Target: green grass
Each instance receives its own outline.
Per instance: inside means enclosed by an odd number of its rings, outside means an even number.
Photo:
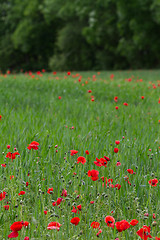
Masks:
[[[0,201],[0,239],[6,239],[11,232],[10,227],[15,221],[27,221],[31,224],[28,229],[23,228],[19,233],[18,240],[23,239],[27,235],[31,240],[46,239],[96,239],[97,229],[91,229],[90,224],[94,221],[99,221],[102,232],[99,237],[106,240],[115,239],[140,239],[135,232],[144,225],[151,226],[151,235],[154,237],[159,235],[160,194],[159,184],[155,187],[151,187],[147,181],[154,178],[159,179],[160,159],[160,123],[160,104],[158,104],[160,93],[159,81],[160,77],[160,71],[128,71],[124,72],[116,71],[114,75],[114,80],[109,79],[111,72],[102,72],[98,74],[94,72],[81,72],[78,77],[69,76],[65,73],[50,74],[46,73],[40,77],[35,74],[34,78],[23,74],[0,76],[0,113],[2,117],[0,123],[0,164],[6,163],[6,168],[0,167],[0,191],[8,193],[4,200]],[[140,221],[137,225],[121,233],[108,227],[104,220],[107,215],[113,216],[117,222],[124,219],[130,222],[134,218]],[[113,179],[113,184],[120,183],[122,189],[106,188],[102,187],[102,176]],[[93,161],[106,155],[111,159],[106,168],[96,166]],[[62,189],[66,189],[68,194],[64,201],[58,206],[53,207],[51,203],[61,197]],[[99,181],[93,181],[87,175],[88,170],[99,170]],[[62,224],[59,231],[55,230],[47,230],[47,225],[54,220]],[[9,158],[5,158],[8,151],[13,152],[15,146],[20,154],[13,162]],[[27,150],[28,145],[33,141],[39,142],[39,150]],[[75,163],[78,156],[85,156],[87,161],[84,165]],[[82,205],[82,212],[75,214],[71,212],[73,206]],[[80,217],[80,222],[76,227],[69,222],[75,216]],[[115,140],[120,140],[119,152],[114,154]],[[78,154],[74,156],[69,155],[72,149],[78,150]],[[155,212],[157,225],[152,227],[153,217]],[[126,171],[131,168],[137,173],[131,175]],[[48,194],[47,189],[53,186],[53,194]],[[8,211],[2,207],[8,202],[10,207]],[[17,196],[21,190],[27,191],[25,195]],[[131,186],[123,179],[128,175]],[[121,167],[116,166],[117,161],[121,161]],[[114,96],[118,96],[118,103],[114,101]],[[91,102],[91,95],[94,96],[95,101]],[[96,74],[96,82],[91,78]],[[133,77],[131,82],[124,80]],[[148,218],[144,217],[145,212],[149,214]],[[128,106],[123,106],[124,102],[128,102]],[[49,210],[46,216],[43,210]],[[91,154],[85,155],[86,149]],[[30,182],[27,188],[25,182]],[[81,82],[77,81],[81,75]],[[136,79],[143,79],[142,83]],[[7,149],[9,143],[12,148]],[[91,205],[89,201],[96,201]],[[117,111],[114,106],[120,107]],[[154,83],[158,88],[153,88]],[[90,89],[93,93],[87,93]],[[140,96],[144,96],[143,101]],[[58,96],[62,97],[59,101]],[[13,174],[14,178],[10,179]]]

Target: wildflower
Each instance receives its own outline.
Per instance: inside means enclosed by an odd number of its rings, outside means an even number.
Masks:
[[[126,103],[123,103],[124,106],[128,106],[128,103],[124,102]]]
[[[27,148],[30,150],[32,149],[37,150],[38,150],[39,143],[35,141],[32,141]]]
[[[53,187],[51,188],[49,188],[47,192],[48,194],[52,194],[53,192]]]
[[[108,161],[110,161],[110,158],[106,156],[104,156],[104,159]]]
[[[77,164],[80,163],[82,163],[84,165],[85,162],[86,164],[86,159],[82,156],[81,156],[77,158]]]
[[[25,191],[19,191],[21,192],[17,194],[19,195],[24,195],[25,193]]]
[[[142,101],[144,98],[144,96],[141,96]]]
[[[116,106],[115,109],[118,110],[119,108],[120,107]]]
[[[49,211],[44,210],[44,214],[47,215],[47,212]]]
[[[63,189],[62,192],[61,196],[67,197],[67,190]]]
[[[88,155],[89,155],[89,151],[87,150],[84,152]]]
[[[116,139],[115,144],[119,145],[121,143],[119,142],[121,141],[117,140]]]
[[[106,222],[108,227],[110,227],[114,228],[114,224],[115,220],[112,216],[106,216],[105,218],[105,222]]]
[[[17,155],[21,155],[17,152],[14,153],[8,152],[6,156],[6,158],[12,159],[12,162],[14,158],[15,160],[16,156]]]
[[[135,219],[133,219],[132,221],[131,219],[130,225],[134,226],[138,224],[139,221]]]
[[[95,181],[99,179],[98,174],[99,176],[99,171],[92,169],[94,170],[89,170],[88,172],[88,176],[91,177],[92,180]]]
[[[10,145],[7,145],[7,149],[10,149]]]
[[[121,185],[119,184],[115,184],[115,188],[119,190],[121,187]]]
[[[100,167],[103,166],[107,167],[107,160],[103,158],[98,159],[97,157],[95,162],[94,160],[94,163],[95,165]]]
[[[58,232],[59,230],[62,225],[60,223],[56,222],[50,222],[48,225],[47,229],[52,230],[52,229],[56,229]]]
[[[135,233],[137,234],[137,235],[141,237],[141,239],[146,240],[149,238],[152,238],[151,234],[150,236],[150,231],[151,229],[149,225],[149,227],[145,225]]]
[[[29,237],[26,236],[24,239],[25,240],[29,240]]]
[[[94,228],[99,228],[100,224],[99,222],[95,222],[95,221],[91,223],[91,227]]]
[[[23,221],[17,221],[19,222],[14,222],[10,227],[11,230],[15,232],[17,232],[21,230],[23,226]]]
[[[8,236],[8,238],[14,238],[18,237],[19,233],[18,235],[18,232],[15,231],[11,232]]]
[[[152,179],[148,181],[149,184],[154,187],[157,186],[158,182],[158,179],[154,178],[156,179]]]
[[[115,223],[115,225],[119,233],[120,232],[124,231],[129,228],[130,228],[130,224],[125,220],[121,220],[121,221]]]
[[[73,206],[73,210],[72,208],[71,212],[76,213],[77,213],[77,209]]]
[[[127,169],[128,173],[133,174],[135,172],[131,169]]]
[[[3,201],[1,200],[5,199],[6,192],[2,192],[4,193],[0,193],[0,201]]]
[[[76,226],[77,225],[78,225],[80,220],[79,217],[76,217],[72,218],[70,222]]]
[[[80,205],[77,205],[77,209],[81,211],[82,209],[81,203]]]
[[[119,149],[118,148],[114,148],[114,152],[117,153],[118,153]]]
[[[9,210],[9,205],[2,206],[5,208],[5,210]]]
[[[121,166],[121,163],[118,161],[117,160],[116,166]]]
[[[71,153],[69,154],[72,156],[78,153],[78,151],[76,150],[70,150]]]
[[[59,96],[58,98],[60,101],[61,97],[61,96]]]
[[[1,164],[2,167],[6,167],[6,164]]]

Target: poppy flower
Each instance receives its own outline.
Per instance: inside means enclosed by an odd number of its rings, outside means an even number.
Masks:
[[[27,148],[30,150],[32,149],[37,150],[38,150],[39,143],[35,141],[32,141]]]
[[[117,140],[116,139],[115,144],[119,145],[121,143],[119,142],[121,141]]]
[[[121,166],[121,163],[118,161],[117,160],[116,166]]]
[[[77,209],[73,206],[73,210],[72,208],[71,212],[76,213],[77,213]]]
[[[130,224],[125,220],[121,220],[121,221],[115,223],[115,225],[119,233],[120,232],[124,231],[129,228],[130,228]]]
[[[104,159],[108,161],[110,161],[110,158],[106,156],[104,156]]]
[[[118,101],[118,97],[116,95],[114,98],[115,103],[116,102]]]
[[[95,181],[99,179],[98,174],[99,176],[99,171],[92,169],[94,170],[89,170],[88,172],[88,176],[91,177],[92,180]]]
[[[62,192],[61,196],[67,197],[67,190],[63,189]]]
[[[95,165],[100,167],[103,166],[107,167],[107,160],[103,158],[98,159],[97,157],[95,162],[94,160],[94,163]]]
[[[17,194],[19,195],[23,195],[27,192],[23,191],[19,191],[21,192]]]
[[[141,96],[142,101],[144,98],[144,96]]]
[[[44,214],[47,215],[47,212],[49,211],[44,210]]]
[[[99,228],[100,224],[99,222],[95,222],[95,221],[91,223],[91,227],[97,229],[95,228]]]
[[[1,121],[2,117],[0,114],[0,119]]]
[[[81,156],[80,155],[77,159],[77,164],[80,163],[82,163],[84,165],[85,162],[86,164],[86,160],[85,157]]]
[[[73,156],[79,152],[76,150],[70,150],[71,154],[70,152],[70,155]]]
[[[19,233],[18,235],[18,232],[15,231],[11,232],[8,236],[8,238],[14,238],[18,237]]]
[[[116,106],[115,109],[118,110],[119,108],[120,107]]]
[[[99,227],[99,230],[97,234],[96,235],[98,238],[99,236],[99,234],[103,232],[102,231]]]
[[[132,221],[131,219],[130,225],[134,226],[138,224],[139,221],[135,219],[133,219]]]
[[[72,218],[70,222],[76,226],[77,225],[78,225],[80,220],[79,217],[76,217]]]
[[[87,150],[84,152],[88,155],[89,155],[89,151]]]
[[[119,149],[118,148],[114,148],[114,152],[117,153],[118,153]]]
[[[156,216],[153,212],[153,219],[156,219]]]
[[[60,223],[56,222],[50,222],[48,225],[47,229],[52,230],[52,229],[56,229],[58,232],[59,230],[62,225]]]
[[[52,194],[53,192],[53,187],[51,188],[49,188],[47,192],[48,194]]]
[[[115,184],[115,188],[119,190],[121,187],[121,185],[119,184]]]
[[[124,106],[128,106],[128,103],[124,102],[126,103],[123,103]]]
[[[94,201],[90,201],[90,204],[94,204]]]
[[[58,98],[60,101],[61,97],[61,96],[59,96]]]
[[[7,145],[7,149],[10,149],[10,145]]]
[[[29,222],[27,221],[23,222],[22,221],[23,227],[27,228],[29,226]]]
[[[155,240],[160,240],[160,238],[159,237],[155,237]]]
[[[24,239],[25,240],[29,240],[29,237],[26,236]]]
[[[81,203],[80,205],[77,205],[77,209],[81,211],[82,209]]]
[[[14,153],[8,152],[6,156],[6,158],[12,159],[12,162],[14,158],[15,160],[16,156],[17,155],[21,155],[17,152]]]
[[[112,216],[106,216],[105,218],[105,222],[106,222],[108,227],[110,227],[114,228],[114,224],[115,220]]]
[[[61,201],[62,203],[63,198],[58,198],[57,201],[53,202],[52,204],[53,206],[58,205],[56,206],[60,205]]]
[[[90,90],[88,90],[88,93],[92,93],[92,91]]]
[[[137,235],[141,237],[141,239],[146,240],[149,238],[152,238],[151,234],[150,236],[150,231],[151,229],[149,225],[149,227],[145,225],[135,233],[137,234]]]
[[[128,173],[133,174],[135,172],[131,169],[127,169]]]
[[[154,178],[156,179],[152,179],[148,181],[149,184],[154,187],[157,186],[158,182],[158,179]]]
[[[9,210],[9,205],[2,206],[5,208],[5,210]]]
[[[29,183],[27,181],[26,183],[26,187],[28,187]]]
[[[94,102],[96,100],[93,98],[91,98],[91,101]]]
[[[2,192],[4,193],[0,193],[0,201],[3,201],[1,200],[5,199],[6,192]]]
[[[14,222],[10,227],[10,228],[12,231],[17,232],[21,230],[23,226],[23,222],[21,221],[16,221],[18,222]]]
[[[71,72],[68,72],[67,75],[71,75]]]
[[[6,164],[1,164],[2,167],[6,167]]]

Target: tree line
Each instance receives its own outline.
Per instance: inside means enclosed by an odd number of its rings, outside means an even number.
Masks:
[[[39,69],[54,70],[97,70],[139,68],[160,68],[160,0],[118,0],[58,0],[0,0],[0,67],[1,71],[12,70],[20,71],[21,69],[34,71]]]

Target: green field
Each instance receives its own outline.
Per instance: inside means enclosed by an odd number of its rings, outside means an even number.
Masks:
[[[6,163],[6,167],[0,167],[0,193],[6,192],[5,198],[0,203],[0,239],[8,239],[8,235],[12,232],[9,226],[18,221],[26,221],[30,223],[28,228],[23,227],[19,232],[18,240],[23,240],[27,235],[30,240],[51,239],[67,240],[84,239],[97,239],[98,229],[94,229],[90,226],[93,221],[99,222],[102,231],[99,235],[99,239],[112,240],[116,238],[133,240],[141,238],[135,233],[145,225],[151,226],[151,234],[153,238],[160,235],[160,194],[159,185],[151,186],[148,181],[156,178],[159,182],[160,153],[160,71],[149,71],[88,72],[71,73],[70,77],[67,73],[45,73],[41,75],[34,74],[9,74],[0,76],[0,113],[1,117],[0,124],[0,165]],[[139,220],[137,225],[121,232],[108,226],[105,221],[105,216],[112,216],[118,222],[125,219],[129,222],[133,219]],[[107,166],[96,166],[93,162],[105,156],[110,157]],[[93,169],[99,170],[99,180],[93,181],[88,175],[88,171]],[[101,178],[113,179],[112,185],[121,184],[120,190],[110,185],[102,186],[103,182]],[[58,222],[62,224],[59,230],[48,230],[47,227],[50,222]],[[26,149],[32,141],[37,141],[40,145],[38,150]],[[14,159],[6,158],[8,152],[14,153],[18,151],[20,155]],[[80,203],[82,208],[79,214],[70,211]],[[76,226],[70,222],[73,217],[79,217],[81,222]],[[86,162],[77,164],[77,159],[80,156],[86,157]],[[53,206],[53,202],[60,198],[64,198],[60,205]],[[71,157],[70,150],[78,150],[77,154]],[[61,196],[63,188],[67,190],[67,196]],[[132,169],[136,174],[129,174],[126,169]],[[48,189],[53,187],[53,194],[47,194]],[[119,148],[118,154],[114,152],[114,148]],[[9,210],[5,210],[4,205],[9,205]],[[25,191],[25,195],[18,195],[21,191]],[[120,141],[119,145],[114,144],[116,140]],[[116,166],[118,160],[122,166]],[[89,150],[89,156],[84,152]],[[118,101],[113,100],[117,95]],[[114,73],[114,78],[109,77]],[[128,102],[128,106],[122,105]],[[152,219],[154,213],[156,218]],[[88,90],[93,91],[88,94]],[[45,216],[44,211],[48,211]],[[7,149],[8,144],[11,148]],[[26,182],[30,183],[27,187]]]

